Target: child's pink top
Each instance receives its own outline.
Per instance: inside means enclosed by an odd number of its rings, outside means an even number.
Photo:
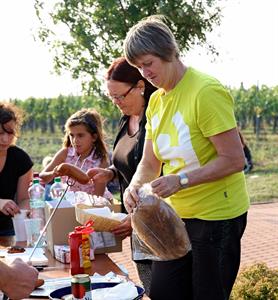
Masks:
[[[69,147],[67,156],[65,162],[74,165],[78,166],[80,169],[82,165],[82,169],[85,173],[88,169],[95,167],[99,167],[101,163],[101,159],[99,158],[94,157],[95,150],[93,150],[89,156],[82,161],[78,160],[78,156],[74,148],[73,147]],[[95,191],[95,187],[94,183],[90,181],[90,182],[86,184],[82,184],[76,181],[74,185],[69,188],[69,190],[76,192],[77,191],[82,191],[92,195],[94,195]],[[112,194],[109,192],[107,188],[105,188],[104,197],[109,199],[113,198]],[[68,177],[63,176],[63,182],[66,182],[67,178]]]

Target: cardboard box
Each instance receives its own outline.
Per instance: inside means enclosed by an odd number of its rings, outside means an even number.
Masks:
[[[76,221],[75,214],[75,209],[67,200],[63,200],[53,216],[53,218],[48,226],[46,234],[47,240],[47,246],[53,256],[54,256],[54,245],[68,245],[68,233],[74,231],[74,227],[81,225]],[[53,200],[51,201],[46,201],[45,211],[46,219],[47,221],[58,201]]]
[[[96,254],[105,253],[122,252],[122,239],[109,232],[95,232],[91,233],[91,238],[93,243],[94,253]]]
[[[54,245],[54,249],[55,259],[65,264],[69,264],[70,262],[70,249],[68,245]]]
[[[53,218],[48,226],[46,234],[47,240],[47,246],[53,256],[54,256],[54,245],[68,245],[68,233],[74,231],[75,226],[81,226],[76,220],[75,207],[71,205],[67,200],[63,200],[60,205],[58,209],[57,209]],[[122,239],[114,236],[114,241],[111,237],[111,233],[105,233],[101,233],[103,238],[102,245],[95,249],[94,253],[98,254],[105,253],[122,252]],[[58,201],[52,200],[54,201],[46,201],[46,205],[45,210],[46,219],[47,221]]]

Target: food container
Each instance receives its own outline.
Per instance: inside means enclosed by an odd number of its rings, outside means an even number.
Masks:
[[[71,294],[71,286],[66,286],[68,287],[61,288],[54,291],[50,293],[49,298],[50,299],[55,300],[64,298],[67,295]],[[91,286],[92,290],[102,288],[107,288],[116,286],[116,285],[120,283],[104,282],[102,283],[92,283]],[[145,292],[145,290],[141,287],[136,285],[137,293],[138,291],[138,296],[131,300],[135,300],[142,299]]]
[[[89,274],[91,270],[90,249],[90,242],[89,235],[94,231],[92,227],[93,224],[90,220],[85,226],[81,226],[75,227],[75,230],[69,234],[70,257],[71,275],[81,274],[85,273]]]

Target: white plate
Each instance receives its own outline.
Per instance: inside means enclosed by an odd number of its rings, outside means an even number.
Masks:
[[[31,262],[33,266],[43,266],[48,265],[48,260],[46,256],[44,254],[44,249],[42,248],[37,248],[34,253],[31,259]],[[24,262],[28,262],[29,261],[29,257],[33,249],[34,248],[25,248],[25,252],[19,253],[7,253],[7,251],[6,249],[5,260],[9,263],[10,263],[16,258],[21,258]]]

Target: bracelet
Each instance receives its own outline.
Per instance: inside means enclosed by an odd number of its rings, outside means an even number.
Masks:
[[[117,177],[117,173],[115,169],[111,167],[109,167],[105,169],[109,170],[113,172],[113,176],[111,180],[112,181]]]

